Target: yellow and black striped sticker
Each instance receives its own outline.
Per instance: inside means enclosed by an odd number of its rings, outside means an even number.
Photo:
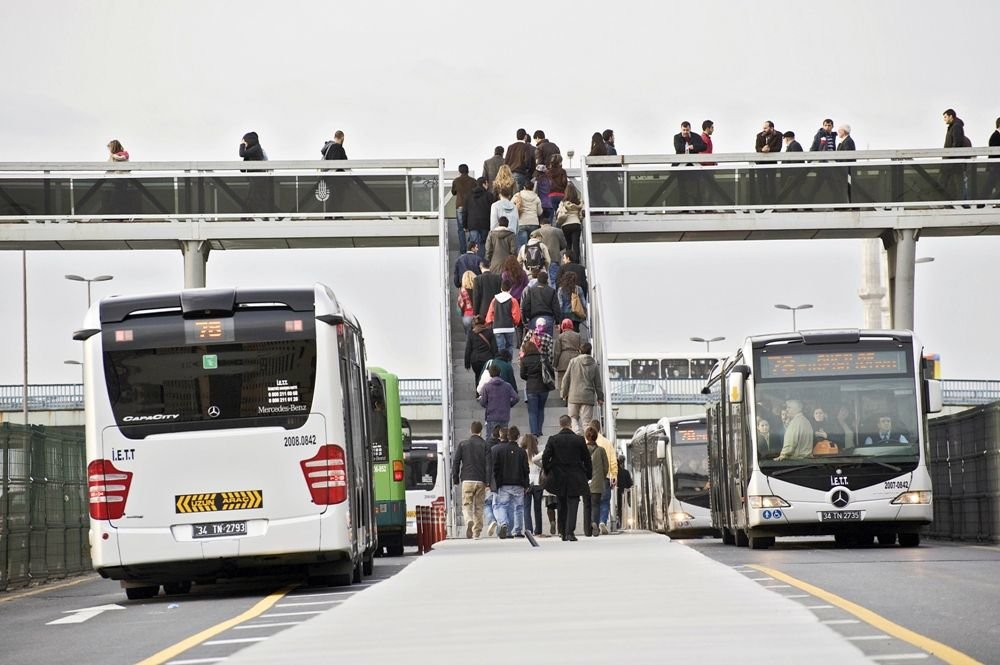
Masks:
[[[175,495],[175,505],[177,513],[191,513],[259,509],[263,507],[263,490],[249,490],[245,491]]]

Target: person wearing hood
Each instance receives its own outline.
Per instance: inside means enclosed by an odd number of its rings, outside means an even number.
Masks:
[[[321,150],[323,156],[323,160],[348,160],[346,152],[343,146],[345,135],[342,130],[336,130],[333,139],[325,142]]]
[[[509,219],[504,216],[499,219],[497,227],[490,231],[487,238],[485,258],[493,272],[500,274],[503,265],[508,256],[516,256],[515,235],[509,227]]]
[[[573,322],[569,319],[562,319],[560,326],[560,334],[556,337],[553,350],[554,364],[556,371],[556,384],[561,387],[571,361],[579,355],[582,347],[582,336],[574,330]]]
[[[263,175],[263,171],[253,171],[248,179],[247,198],[246,207],[250,213],[270,212],[273,207],[273,197],[272,182],[269,176]],[[243,137],[239,147],[239,155],[245,161],[267,161],[268,158],[259,141],[259,135],[255,132],[248,132]]]
[[[518,403],[519,399],[517,392],[505,381],[499,377],[500,369],[496,364],[491,364],[487,369],[491,377],[480,392],[479,403],[485,410],[485,418],[487,431],[492,431],[496,426],[506,427],[509,422],[512,407]]]
[[[491,230],[495,229],[499,222],[500,218],[505,217],[508,219],[508,226],[512,232],[517,233],[519,222],[519,217],[517,207],[512,200],[513,192],[512,188],[504,187],[499,190],[499,199],[492,204],[490,215]]]
[[[543,241],[541,231],[537,226],[531,233],[529,238],[526,243],[519,249],[517,259],[525,271],[529,271],[536,269],[542,272],[547,272],[548,268],[551,264],[551,255],[548,248]]]
[[[485,321],[492,326],[498,350],[501,354],[506,349],[513,352],[515,345],[514,337],[516,328],[521,322],[521,314],[519,302],[510,295],[511,283],[507,280],[503,280],[501,284],[501,292],[496,295],[490,305]]]
[[[523,190],[514,195],[512,202],[516,207],[518,213],[517,246],[519,250],[526,244],[531,233],[539,228],[539,219],[543,211],[541,199],[535,191],[535,181],[527,181]]]
[[[490,230],[490,221],[491,207],[494,201],[488,187],[488,183],[485,177],[480,177],[477,182],[479,186],[473,189],[465,198],[465,220],[467,240],[470,243],[474,242],[478,244],[478,253],[481,259],[485,257],[485,252],[487,236]]]
[[[965,165],[942,166],[942,186],[950,200],[966,200],[966,180]],[[957,115],[954,109],[949,108],[943,112],[943,119],[947,127],[944,145],[944,149],[960,149],[966,147],[971,147],[971,143],[967,142],[964,130],[964,123]]]
[[[597,363],[591,355],[592,347],[590,343],[586,342],[581,345],[579,356],[570,361],[560,387],[561,395],[568,405],[568,412],[572,420],[573,431],[579,434],[583,431],[582,423],[589,423],[593,418],[594,404],[603,405],[605,395],[599,367]]]
[[[540,272],[534,285],[525,290],[521,300],[522,317],[526,320],[542,320],[545,325],[545,329],[548,334],[554,336],[555,332],[555,317],[561,310],[556,292],[548,283],[548,275],[544,272]]]
[[[473,371],[474,380],[478,382],[483,375],[484,368],[497,354],[498,350],[493,332],[490,326],[486,325],[482,317],[474,316],[472,328],[467,336],[464,358],[465,369]]]

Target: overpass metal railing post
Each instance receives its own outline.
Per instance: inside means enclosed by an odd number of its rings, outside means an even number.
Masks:
[[[450,273],[448,243],[448,229],[445,214],[445,160],[441,157],[438,161],[437,187],[438,191],[437,207],[439,227],[439,265],[441,272],[441,296],[439,314],[441,330],[441,348],[442,386],[441,397],[443,422],[442,427],[442,446],[444,451],[446,479],[445,506],[448,533],[449,537],[455,535],[456,525],[454,490],[448,470],[454,451],[454,439],[452,430],[454,419],[450,323]]]

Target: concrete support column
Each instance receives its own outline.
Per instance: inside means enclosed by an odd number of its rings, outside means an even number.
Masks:
[[[913,329],[914,323],[914,292],[916,231],[911,228],[894,232],[894,243],[888,250],[890,265],[890,294],[892,310],[892,328],[897,329]]]
[[[206,266],[211,244],[207,241],[181,241],[184,264],[184,288],[204,288],[206,284]]]
[[[883,329],[882,303],[886,293],[883,280],[883,271],[882,250],[878,239],[867,239],[862,241],[863,245],[862,278],[862,287],[859,291],[859,297],[863,301],[864,313],[864,329]]]

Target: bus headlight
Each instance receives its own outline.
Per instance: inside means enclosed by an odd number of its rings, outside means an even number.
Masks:
[[[926,505],[931,503],[932,499],[932,491],[910,491],[899,494],[896,498],[891,501],[891,504],[898,505]]]
[[[694,519],[693,516],[685,512],[674,512],[669,515],[671,520],[676,522],[688,520],[689,521]]]
[[[754,509],[769,508],[779,508],[790,507],[790,504],[779,496],[771,495],[751,495],[749,498],[749,506]]]

